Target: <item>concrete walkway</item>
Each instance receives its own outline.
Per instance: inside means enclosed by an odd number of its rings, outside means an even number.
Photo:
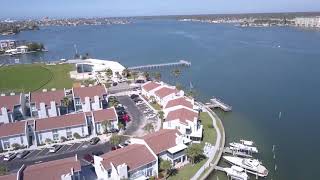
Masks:
[[[223,126],[223,125],[220,119],[211,109],[206,107],[203,103],[198,103],[199,106],[203,108],[203,111],[208,113],[212,120],[213,126],[215,129],[217,133],[217,138],[216,142],[214,146],[209,153],[209,158],[206,162],[196,173],[191,179],[192,180],[196,180],[200,179],[203,180],[207,178],[214,169],[214,168],[218,163],[221,157],[225,143],[225,132]],[[205,171],[208,167],[209,169],[209,170],[205,172]],[[202,173],[206,172],[205,173],[205,174]]]

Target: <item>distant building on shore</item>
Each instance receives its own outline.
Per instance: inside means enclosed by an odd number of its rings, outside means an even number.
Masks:
[[[293,19],[295,20],[295,24],[296,26],[305,27],[313,27],[320,28],[320,17],[300,17]]]
[[[14,40],[0,40],[0,51],[4,51],[10,49],[12,49],[16,47],[16,41]]]

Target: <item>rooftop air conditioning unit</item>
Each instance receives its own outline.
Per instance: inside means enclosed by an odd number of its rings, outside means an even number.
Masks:
[[[42,92],[47,92],[47,89],[43,89]]]
[[[51,91],[56,91],[56,88],[52,88]]]
[[[90,84],[89,83],[89,87],[92,87],[94,85]]]
[[[80,87],[82,88],[86,86],[82,85]]]
[[[13,92],[10,93],[11,97],[12,96],[16,94]]]
[[[1,96],[5,96],[7,94],[3,94],[2,92]]]

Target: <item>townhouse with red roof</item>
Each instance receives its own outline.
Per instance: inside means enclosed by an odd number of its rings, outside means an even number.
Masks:
[[[45,162],[37,163],[39,164],[27,165],[28,166],[22,165],[18,172],[3,176],[0,176],[0,180],[45,180],[43,179],[50,180],[69,180],[80,179],[81,167],[80,161],[78,159],[77,155],[74,157],[66,158],[62,159]]]
[[[69,114],[60,116],[44,118],[42,119],[38,119],[35,121],[34,134],[37,144],[39,145],[47,143],[47,141],[56,142],[60,142],[63,136],[64,137],[68,139],[75,139],[75,133],[76,133],[81,137],[85,137],[89,135],[90,134],[88,126],[88,122],[85,113],[78,113],[76,114]]]
[[[122,148],[104,154],[100,156],[94,156],[94,166],[96,174],[98,179],[108,180],[119,179],[147,179],[152,176],[158,177],[158,160],[157,156],[151,149],[147,144],[142,142],[141,144],[132,144]]]
[[[0,124],[3,123],[10,123],[15,121],[24,119],[25,117],[25,102],[24,95],[21,93],[16,95],[14,94],[13,94],[6,96],[5,94],[1,94],[0,99]]]
[[[29,96],[29,105],[31,117],[36,118],[43,118],[59,116],[61,115],[61,109],[63,105],[63,101],[66,96],[64,88],[63,90],[58,90],[52,89],[51,91],[47,91],[47,89],[45,89],[42,91],[31,92]]]
[[[199,112],[190,108],[186,107],[182,107],[168,112],[163,123],[163,129],[178,129],[180,133],[194,142],[199,142],[202,140],[203,128],[203,127],[200,122],[199,117]]]
[[[196,107],[194,103],[194,99],[188,97],[182,96],[184,97],[175,97],[175,98],[168,101],[167,101],[163,107],[163,111],[165,116],[171,111],[185,107],[192,109],[194,109]]]
[[[154,96],[154,91],[158,90],[163,84],[163,83],[156,82],[152,81],[147,81],[149,82],[144,83],[141,88],[141,94],[147,98],[151,98],[149,97]]]
[[[22,147],[29,147],[28,141],[27,136],[28,138],[28,132],[26,124],[26,121],[20,121],[18,122],[2,124],[0,126],[0,149],[3,150],[11,150],[13,149],[13,145],[16,144],[20,145]]]
[[[75,111],[80,112],[86,112],[103,109],[105,107],[107,107],[107,90],[105,86],[103,85],[95,85],[97,86],[81,87],[73,88],[73,99],[74,101]]]
[[[95,133],[95,135],[106,133],[104,132],[107,131],[109,132],[113,130],[118,130],[118,116],[114,107],[111,108],[94,111],[92,113],[91,118],[92,116],[93,130],[94,128],[93,132]]]

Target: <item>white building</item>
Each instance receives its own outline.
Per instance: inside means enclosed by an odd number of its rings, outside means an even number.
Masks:
[[[53,142],[57,142],[61,141],[61,137],[64,137],[68,139],[75,139],[74,135],[75,135],[76,132],[80,137],[85,137],[89,135],[88,128],[88,124],[85,113],[79,113],[75,114],[71,114],[41,119],[37,119],[35,122],[35,135],[34,135],[38,145],[43,144],[45,144],[47,139],[52,141]]]
[[[199,112],[189,108],[185,107],[170,111],[165,117],[165,121],[163,123],[163,129],[178,129],[180,133],[191,140],[195,142],[200,142],[202,138],[203,131],[203,127],[200,123],[199,119]]]
[[[75,110],[79,112],[86,112],[98,110],[102,109],[107,106],[107,90],[105,86],[103,85],[96,85],[98,86],[81,87],[73,88],[73,98],[74,102]]]
[[[92,113],[92,121],[94,129],[94,133],[96,134],[100,134],[104,133],[105,129],[106,128],[108,132],[109,131],[114,130],[118,130],[118,116],[114,107],[111,108],[94,111]],[[104,127],[103,123],[106,122],[107,126],[107,127]]]
[[[82,60],[77,63],[76,62],[77,73],[88,73],[103,72],[107,69],[111,69],[113,73],[113,78],[117,78],[119,75],[122,76],[122,73],[125,68],[125,67],[118,62],[114,61],[105,60],[93,59],[84,59],[86,60]]]
[[[21,120],[25,118],[25,102],[24,95],[22,94],[17,95],[11,94],[13,95],[6,96],[3,94],[1,94],[0,99],[0,124],[3,123],[8,123],[13,122],[17,120]]]
[[[162,129],[158,131],[144,136],[142,138],[159,158],[171,161],[173,167],[178,168],[182,167],[183,166],[188,163],[189,163],[186,153],[187,146],[191,141],[187,138],[183,137],[179,131],[175,129],[174,130],[168,129]],[[131,139],[131,143],[135,143],[135,139]]]
[[[40,91],[30,93],[29,98],[29,104],[31,115],[31,117],[36,118],[43,118],[59,116],[61,115],[61,112],[62,102],[65,97],[65,91],[63,90],[57,90],[53,89],[52,91],[47,91],[45,88],[42,92]]]
[[[25,121],[19,121],[21,122],[8,123],[0,125],[0,149],[5,150],[11,150],[13,149],[12,145],[14,144],[18,144],[22,147],[29,147],[28,140],[27,141],[28,133]]]
[[[109,180],[132,179],[147,179],[152,176],[158,177],[158,159],[156,155],[152,151],[150,147],[142,142],[142,144],[133,144],[117,150],[109,152],[100,156],[94,156],[94,165],[95,171],[99,180]]]
[[[294,19],[295,23],[296,26],[307,27],[315,27],[320,28],[320,17],[298,17],[300,18],[296,18]]]
[[[15,48],[16,46],[16,41],[14,40],[0,40],[0,50],[3,51],[9,49]]]

